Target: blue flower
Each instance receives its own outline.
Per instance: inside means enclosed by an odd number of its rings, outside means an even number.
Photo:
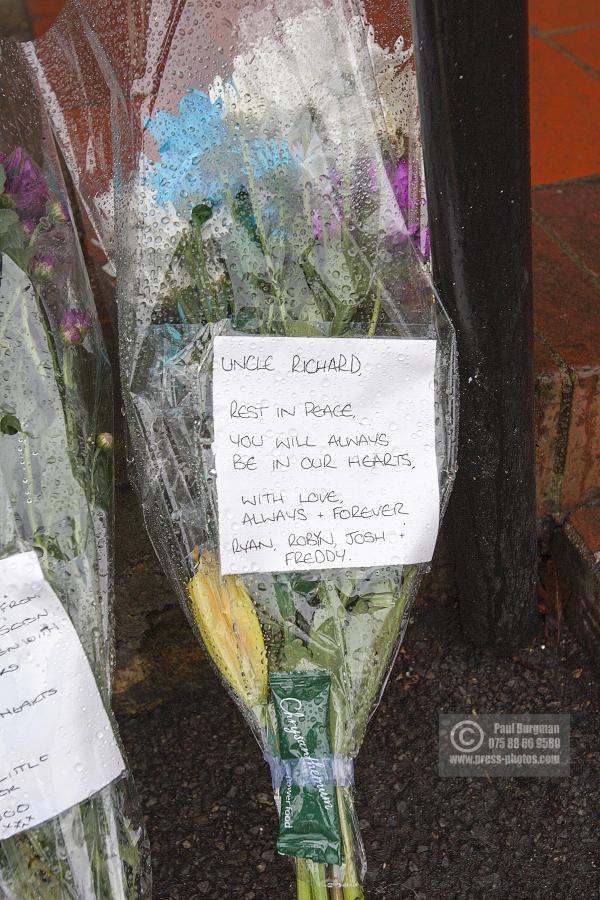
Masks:
[[[177,206],[181,206],[181,200],[190,195],[203,199],[220,194],[221,186],[217,177],[210,176],[202,162],[202,157],[209,151],[227,143],[229,139],[228,130],[221,118],[220,107],[212,104],[210,98],[200,90],[192,90],[181,98],[177,116],[161,109],[146,122],[146,127],[158,143],[160,161],[149,164],[147,182],[155,191],[159,205],[163,206],[170,200]]]
[[[161,110],[146,121],[146,128],[157,141],[160,158],[156,163],[146,159],[147,171],[145,182],[155,190],[158,204],[163,206],[170,200],[177,209],[190,211],[197,203],[210,201],[212,205],[222,204],[226,188],[233,194],[248,183],[247,164],[251,165],[254,179],[259,179],[276,168],[293,165],[287,142],[274,139],[247,138],[243,148],[241,132],[223,117],[223,106],[220,97],[212,102],[208,95],[194,88],[181,98],[177,115]]]

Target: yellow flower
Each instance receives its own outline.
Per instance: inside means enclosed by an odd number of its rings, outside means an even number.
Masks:
[[[267,657],[262,630],[252,601],[241,580],[231,575],[221,578],[218,562],[214,554],[205,550],[199,557],[196,573],[187,585],[194,618],[209,654],[225,680],[244,704],[251,709],[266,703],[268,688]]]

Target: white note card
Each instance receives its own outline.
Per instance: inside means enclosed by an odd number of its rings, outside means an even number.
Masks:
[[[215,338],[213,372],[214,449],[216,464],[221,569],[224,574],[397,565],[429,561],[433,554],[439,523],[439,489],[435,442],[434,377],[436,342],[432,340],[223,336]]]
[[[99,791],[124,772],[125,765],[88,661],[71,620],[43,574],[36,553],[30,550],[0,560],[0,839],[5,839],[47,821]]]

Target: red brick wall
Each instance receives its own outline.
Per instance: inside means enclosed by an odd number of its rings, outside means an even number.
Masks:
[[[25,5],[29,14],[31,22],[33,36],[37,37],[43,34],[49,28],[64,5],[65,0],[25,0]]]

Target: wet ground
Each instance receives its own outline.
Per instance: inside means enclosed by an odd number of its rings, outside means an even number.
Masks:
[[[436,595],[420,603],[356,767],[358,809],[369,862],[366,889],[367,898],[434,900],[497,898],[501,900],[585,900],[600,897],[599,853],[600,763],[600,691],[589,663],[567,633],[550,630],[510,660],[497,660],[491,652],[474,649],[463,642],[453,600]],[[186,681],[170,687],[167,699],[150,711],[120,715],[123,736],[142,800],[153,853],[155,900],[221,900],[227,898],[287,900],[293,896],[291,865],[275,853],[276,820],[267,768],[247,727],[206,663],[195,655],[186,662]],[[439,779],[437,772],[437,721],[439,712],[570,712],[572,717],[571,777],[560,779]],[[178,610],[170,609],[169,628],[177,634]],[[165,590],[163,579],[155,571],[153,591]]]

